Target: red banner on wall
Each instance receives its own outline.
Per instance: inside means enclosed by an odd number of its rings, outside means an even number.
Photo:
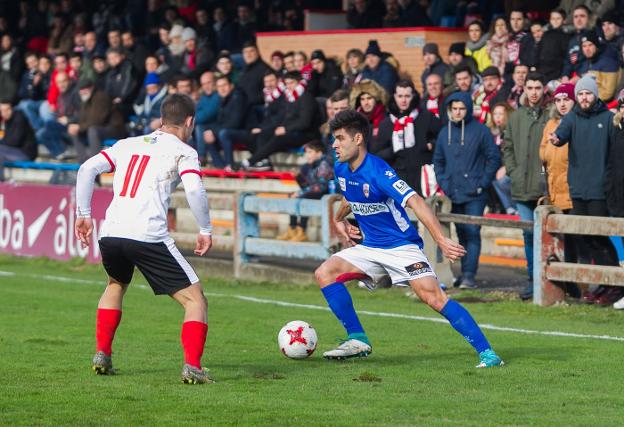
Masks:
[[[71,186],[62,186],[0,183],[0,252],[29,256],[43,256],[55,259],[65,260],[75,257],[81,257],[92,263],[98,263],[100,259],[98,240],[99,231],[105,217],[105,212],[113,197],[112,189],[95,189],[92,200],[92,217],[94,221],[94,229],[91,245],[83,249],[74,236],[75,204],[75,188]]]

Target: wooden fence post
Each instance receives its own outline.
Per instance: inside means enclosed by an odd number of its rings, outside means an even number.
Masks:
[[[548,279],[546,273],[548,265],[551,261],[563,261],[564,257],[563,235],[555,234],[551,234],[548,230],[548,216],[552,214],[562,214],[561,210],[554,206],[549,205],[545,206],[538,206],[535,211],[534,226],[534,261],[533,282],[534,290],[533,303],[542,306],[547,306],[563,300],[565,294],[564,289]]]
[[[450,289],[453,285],[453,274],[450,267],[450,261],[446,259],[426,228],[423,234],[424,252],[440,282],[444,284]],[[433,196],[426,200],[436,216],[441,213],[448,214],[451,210],[451,201],[446,197]],[[442,231],[446,237],[450,237],[450,228],[451,226],[449,222],[441,222]]]

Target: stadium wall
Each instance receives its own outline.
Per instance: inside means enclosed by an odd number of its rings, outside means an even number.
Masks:
[[[376,38],[383,52],[390,52],[400,62],[400,72],[409,74],[418,89],[422,92],[420,77],[424,69],[422,57],[422,49],[426,43],[434,42],[438,44],[441,57],[446,59],[450,43],[465,41],[466,34],[464,29],[456,29],[432,27],[414,27],[416,28],[350,30],[335,30],[263,33],[257,33],[257,42],[263,58],[267,61],[272,51],[279,50],[283,52],[292,50],[297,51],[301,50],[309,54],[316,49],[322,49],[328,57],[333,57],[342,62],[348,50],[354,48],[359,48],[365,52],[369,40]]]

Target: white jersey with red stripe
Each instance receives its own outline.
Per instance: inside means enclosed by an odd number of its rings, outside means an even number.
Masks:
[[[158,130],[148,135],[124,139],[100,153],[110,164],[111,170],[115,171],[113,183],[114,197],[106,212],[105,221],[100,232],[100,237],[121,237],[146,242],[160,242],[169,239],[167,215],[171,194],[180,182],[182,176],[188,173],[200,174],[198,157],[196,151],[172,134],[162,132]]]

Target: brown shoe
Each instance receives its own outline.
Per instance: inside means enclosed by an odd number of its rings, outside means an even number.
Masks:
[[[295,234],[295,228],[289,226],[287,230],[283,233],[277,236],[276,239],[279,240],[291,240],[292,238]]]
[[[293,242],[304,242],[308,240],[305,230],[300,226],[297,226],[292,237],[289,240]]]
[[[595,300],[595,304],[601,306],[610,306],[621,298],[624,294],[622,289],[618,287],[607,287],[607,291],[601,295]]]

